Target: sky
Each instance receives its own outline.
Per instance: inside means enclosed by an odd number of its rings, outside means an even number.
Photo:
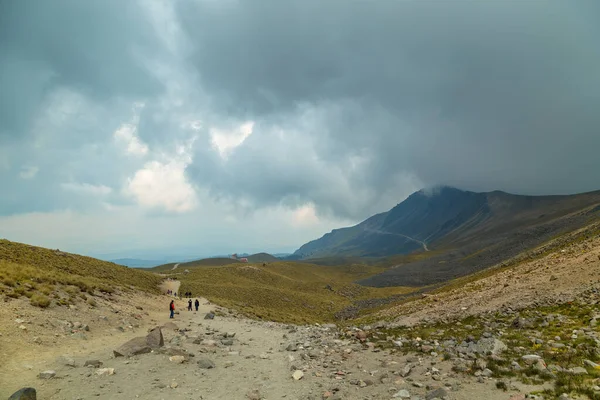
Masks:
[[[595,0],[489,1],[343,0],[90,0],[0,1],[0,238],[102,257],[144,257],[224,254],[247,251],[291,251],[333,229],[350,225],[390,208],[424,186],[447,185],[475,191],[503,190],[521,194],[566,194],[600,189],[600,3]]]

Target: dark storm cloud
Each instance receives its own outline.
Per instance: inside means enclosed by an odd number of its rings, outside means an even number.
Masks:
[[[599,189],[600,158],[596,155],[600,142],[600,46],[600,6],[594,1],[483,1],[377,1],[289,1],[178,2],[180,19],[195,48],[192,60],[219,114],[258,121],[253,134],[226,162],[201,154],[190,169],[190,175],[222,196],[245,197],[261,205],[285,198],[316,201],[317,205],[343,215],[366,216],[379,193],[393,194],[397,176],[411,176],[424,185],[447,184],[477,190],[501,189],[523,193],[563,193]],[[290,131],[303,124],[302,135],[278,137],[271,128],[278,123]],[[343,160],[361,154],[364,162],[359,170],[348,169]],[[318,116],[311,122],[302,121],[304,110],[313,108]],[[342,185],[353,188],[340,196],[332,192]]]
[[[100,101],[109,101],[116,96],[132,98],[158,93],[162,86],[143,65],[138,56],[150,54],[157,57],[161,53],[157,38],[150,24],[134,1],[106,0],[57,0],[53,1],[0,1],[0,85],[2,92],[0,99],[0,141],[22,137],[30,134],[31,126],[45,99],[56,87],[71,88]]]
[[[146,162],[178,157],[176,149],[195,135],[193,161],[186,173],[196,187],[209,190],[215,199],[233,201],[246,210],[279,205],[298,206],[312,201],[319,212],[356,220],[388,208],[422,186],[445,184],[473,190],[500,189],[520,193],[564,193],[598,189],[600,131],[600,4],[596,1],[419,1],[273,0],[245,1],[183,0],[176,2],[102,0],[0,1],[0,181],[12,191],[0,197],[0,214],[87,207],[92,196],[114,203],[127,202],[120,189]],[[126,147],[114,145],[113,134],[123,123],[132,122],[134,101],[145,104],[137,111],[137,138],[150,150],[142,155],[124,154]],[[216,129],[234,132],[247,121],[254,121],[253,134],[223,157],[210,140]]]

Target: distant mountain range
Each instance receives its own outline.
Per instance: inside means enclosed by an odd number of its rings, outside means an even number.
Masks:
[[[373,216],[354,226],[335,230],[300,247],[289,259],[301,260],[320,259],[331,257],[382,257],[420,252],[426,253],[429,264],[415,264],[414,269],[403,267],[387,273],[390,282],[384,282],[375,277],[361,283],[379,285],[425,284],[437,281],[436,274],[443,268],[446,272],[437,276],[444,279],[451,275],[482,268],[507,258],[522,250],[538,245],[553,236],[582,226],[594,218],[600,218],[600,191],[573,195],[539,196],[515,195],[500,191],[479,193],[448,187],[442,187],[432,191],[422,190],[416,192],[390,210]],[[389,278],[393,274],[405,276],[399,280]],[[422,277],[431,274],[427,279]]]

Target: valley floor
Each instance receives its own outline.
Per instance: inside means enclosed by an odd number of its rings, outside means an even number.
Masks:
[[[39,399],[240,399],[383,399],[400,398],[407,393],[414,399],[434,398],[427,394],[441,389],[454,400],[483,398],[505,400],[512,396],[495,388],[495,381],[490,379],[478,383],[474,378],[453,372],[451,362],[428,354],[402,354],[379,349],[356,340],[353,336],[341,337],[333,326],[295,326],[249,320],[228,313],[202,299],[200,311],[187,311],[184,301],[177,301],[178,313],[172,321],[168,316],[169,297],[165,296],[124,296],[95,310],[68,309],[59,315],[56,310],[40,311],[14,300],[2,309],[2,339],[3,364],[0,369],[0,398],[6,398],[19,388],[29,386],[36,388]],[[149,328],[167,324],[162,329],[166,346],[149,354],[115,358],[112,351],[133,337],[146,335]],[[511,389],[514,394],[542,388],[517,385]],[[51,369],[57,374],[50,379],[40,379],[37,374]],[[83,367],[86,360],[100,360],[101,368]],[[114,368],[113,375],[98,375],[102,368]],[[206,313],[217,310],[215,319],[204,319]],[[294,371],[302,371],[302,378],[296,381],[293,377]],[[201,368],[199,362],[215,365],[208,369]],[[407,366],[411,368],[408,375],[401,373]]]
[[[199,311],[187,311],[187,300],[176,300],[177,315],[170,320],[168,308],[171,296],[151,295],[135,291],[98,294],[95,306],[83,300],[67,306],[44,309],[32,307],[26,299],[5,298],[0,311],[0,398],[6,398],[22,387],[35,387],[39,399],[316,399],[389,399],[518,400],[533,392],[545,399],[559,398],[559,390],[574,391],[560,398],[600,399],[600,324],[595,320],[600,319],[600,237],[590,237],[514,267],[381,312],[369,326],[291,325],[252,320],[202,299]],[[132,338],[145,336],[156,326],[162,326],[164,345],[149,353],[116,358],[113,351]],[[172,289],[178,286],[176,280],[165,283]],[[95,366],[83,366],[89,360],[96,360]],[[214,319],[204,318],[213,311]]]

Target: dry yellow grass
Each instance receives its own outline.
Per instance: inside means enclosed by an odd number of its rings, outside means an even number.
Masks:
[[[112,292],[118,287],[125,289],[135,289],[157,294],[159,284],[162,278],[152,273],[136,270],[88,257],[47,249],[6,240],[0,240],[0,291],[13,298],[24,296],[30,297],[31,304],[41,307],[48,307],[49,296],[64,304],[68,301],[57,295],[58,291],[72,298],[83,292],[93,293],[97,291],[104,292]]]
[[[345,307],[351,305],[354,300],[389,296],[406,290],[402,288],[388,288],[382,289],[363,287],[352,282],[380,271],[378,267],[361,266],[329,267],[293,262],[280,262],[265,265],[259,264],[240,264],[217,267],[206,267],[190,269],[189,274],[178,274],[177,278],[182,281],[180,292],[191,292],[196,296],[202,296],[222,306],[234,308],[248,315],[261,319],[297,323],[327,322],[334,321],[334,313]]]

